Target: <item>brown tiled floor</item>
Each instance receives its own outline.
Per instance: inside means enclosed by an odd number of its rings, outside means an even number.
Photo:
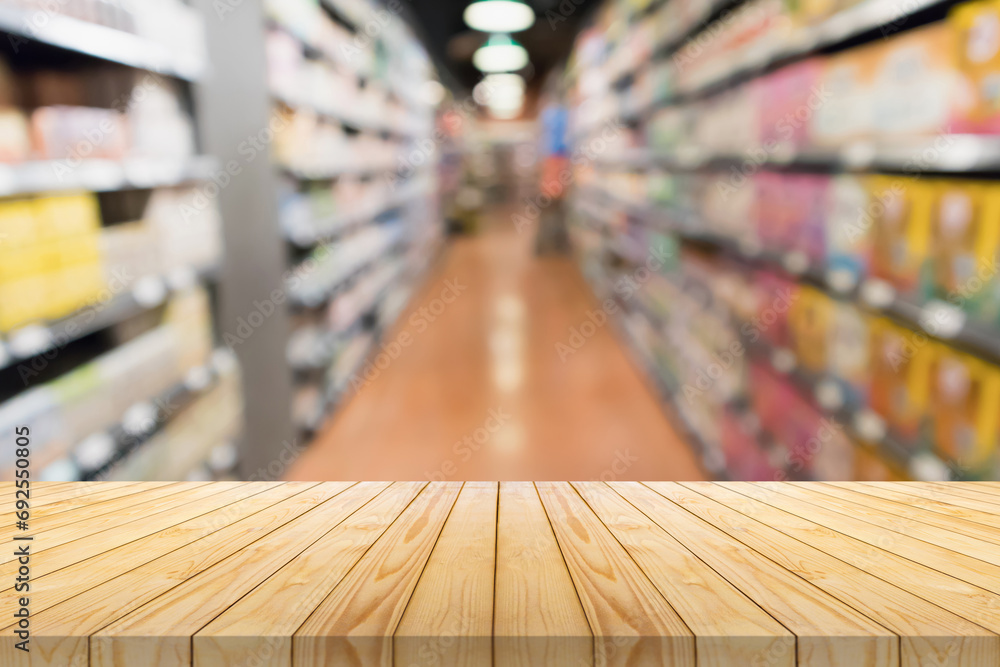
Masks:
[[[505,218],[498,218],[490,231],[453,242],[385,341],[411,341],[391,363],[344,405],[290,471],[289,480],[397,480],[410,479],[489,480],[698,480],[704,477],[691,450],[674,429],[610,326],[603,327],[564,363],[555,349],[597,304],[571,258],[537,258],[532,252],[532,233],[516,234]],[[451,280],[462,292],[449,304],[437,300]]]

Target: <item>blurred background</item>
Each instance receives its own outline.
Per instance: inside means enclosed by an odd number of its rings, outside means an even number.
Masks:
[[[1000,2],[940,0],[455,0],[0,0],[0,435],[30,427],[32,475],[43,480],[375,479],[528,480],[582,479],[895,480],[1000,479]],[[0,448],[0,477],[14,478],[14,447]]]

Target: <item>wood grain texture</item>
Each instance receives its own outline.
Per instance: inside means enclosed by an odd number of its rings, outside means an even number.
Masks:
[[[794,636],[736,588],[633,506],[619,496],[606,493],[606,485],[597,483],[574,483],[575,487],[597,516],[642,569],[696,637],[698,667],[722,667],[735,664],[750,664],[756,656],[775,654],[774,667],[794,666],[794,654],[790,651],[779,652],[779,645],[794,645]]]
[[[445,666],[475,666],[489,663],[492,657],[493,599],[496,549],[498,482],[467,482],[458,497],[407,605],[395,633],[394,662],[397,667],[406,667],[412,664],[439,664]]]
[[[291,563],[250,593],[239,600],[194,636],[193,646],[198,665],[264,664],[277,667],[289,667],[292,663],[292,635],[410,503],[426,484],[419,482],[403,482],[394,484],[332,531],[305,550]]]
[[[792,667],[996,667],[1000,662],[1000,505],[997,485],[816,483],[455,482],[67,484],[43,488],[48,499],[31,547],[30,653],[15,648],[17,597],[9,587],[1,598],[0,665],[7,667],[319,667],[329,665],[404,667],[478,665],[575,667],[621,665]],[[3,585],[12,586],[18,562],[5,556]]]
[[[545,482],[536,485],[595,636],[595,663],[604,665],[665,664],[683,666],[696,664],[693,633],[569,483]]]
[[[433,547],[460,491],[463,484],[444,482],[426,487],[326,599],[320,604],[293,637],[293,665],[392,665],[392,636]]]
[[[502,482],[498,513],[497,566],[494,598],[494,647],[496,663],[513,667],[572,665],[580,667],[593,664],[593,637],[571,577],[535,487],[530,482]]]
[[[647,486],[614,482],[609,484],[664,529],[684,542],[705,562],[749,596],[797,637],[795,649],[798,665],[827,666],[851,664],[863,667],[898,664],[898,639],[888,629],[754,551],[735,541],[725,533],[688,512],[662,495],[676,490],[676,486],[653,482]],[[760,658],[766,662],[772,658],[768,655]]]
[[[869,572],[870,561],[850,558],[854,563],[841,560],[846,552],[835,549],[828,553],[793,538],[778,528],[787,526],[780,511],[716,484],[683,483],[691,492],[678,490],[669,496],[685,508],[770,559],[856,609],[875,611],[880,622],[901,637],[900,654],[901,665],[919,667],[924,664],[927,656],[946,656],[957,646],[955,665],[978,665],[1000,660],[1000,637],[977,625]],[[901,577],[910,574],[904,569]]]

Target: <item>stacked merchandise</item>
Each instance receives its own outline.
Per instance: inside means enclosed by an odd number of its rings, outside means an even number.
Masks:
[[[680,246],[623,305],[629,330],[705,450],[706,463],[734,478],[869,479],[1000,478],[1000,276],[1000,184],[991,177],[1000,162],[995,140],[1000,114],[994,83],[1000,73],[1000,44],[988,30],[1000,20],[997,3],[921,4],[905,16],[884,4],[743,2],[720,14],[717,7],[701,7],[681,30],[659,27],[659,16],[682,10],[671,0],[639,11],[625,3],[608,5],[597,26],[582,36],[576,52],[577,238],[589,275],[613,293],[667,243]]]
[[[177,0],[130,3],[65,0],[58,3],[24,1],[0,3],[0,29],[17,55],[0,64],[0,258],[0,428],[30,427],[33,475],[46,479],[132,478],[204,476],[207,463],[215,461],[212,474],[227,475],[234,463],[214,451],[237,438],[242,412],[237,370],[225,354],[215,353],[211,282],[222,259],[221,220],[205,181],[214,168],[211,159],[198,155],[190,103],[189,80],[205,67],[202,21],[192,8]],[[199,440],[170,434],[188,433],[196,414],[204,434]],[[0,478],[12,478],[12,458],[0,458]]]
[[[424,101],[433,71],[425,51],[395,12],[362,2],[341,0],[275,0],[265,3],[268,20],[266,40],[269,85],[274,102],[274,157],[282,174],[279,184],[280,225],[289,243],[292,262],[286,276],[294,328],[286,351],[297,382],[292,409],[294,422],[308,433],[319,427],[336,401],[349,389],[373,347],[398,314],[417,279],[441,242],[442,221],[436,206],[437,175],[434,169],[443,135],[435,132],[435,110]]]

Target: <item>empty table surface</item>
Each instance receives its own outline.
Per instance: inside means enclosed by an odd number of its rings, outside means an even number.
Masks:
[[[33,484],[29,527],[19,530],[12,500],[0,508],[7,548],[0,556],[3,625],[0,658],[1,665],[157,666],[482,665],[874,666],[904,665],[995,666],[1000,664],[1000,483],[757,483],[231,482],[125,483]],[[30,652],[16,649],[15,616],[23,596],[29,596]],[[14,593],[20,564],[13,545],[29,545],[30,593]],[[4,483],[5,498],[14,498],[13,483]]]

